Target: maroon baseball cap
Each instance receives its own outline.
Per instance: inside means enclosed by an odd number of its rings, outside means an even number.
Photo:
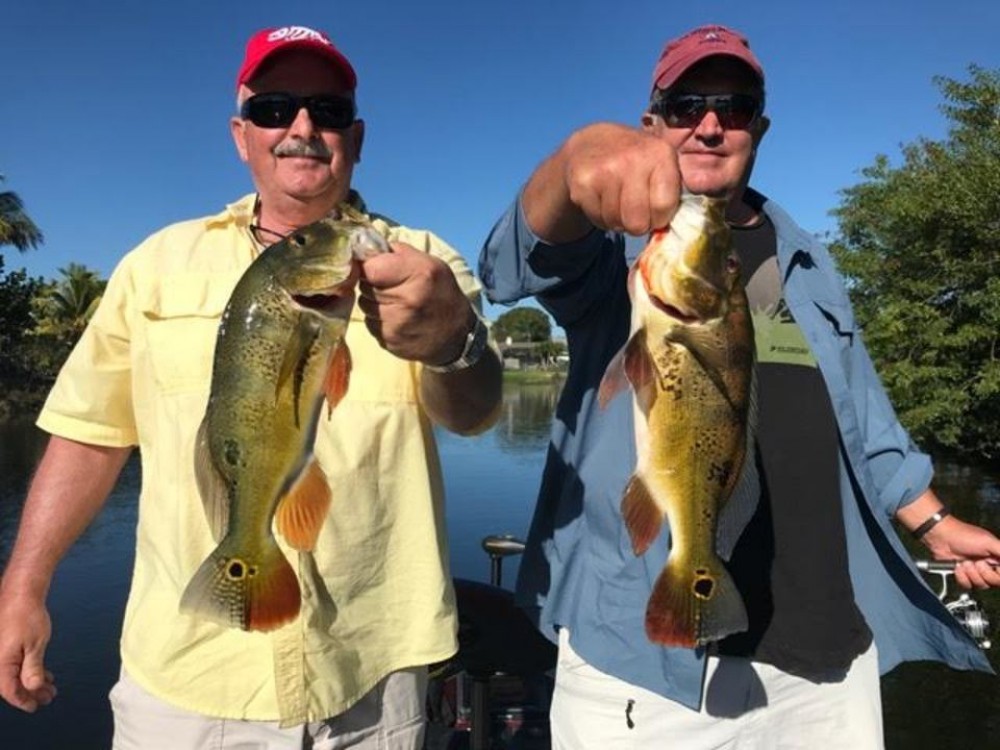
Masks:
[[[668,89],[694,64],[710,56],[723,55],[734,57],[748,65],[755,72],[763,85],[764,73],[762,66],[750,49],[748,39],[738,32],[720,25],[709,25],[699,27],[667,43],[662,52],[655,67],[652,79],[652,88]]]
[[[279,52],[295,50],[308,50],[327,58],[340,73],[349,90],[353,91],[357,84],[356,73],[348,60],[333,44],[325,33],[303,26],[284,26],[286,27],[264,29],[254,34],[247,44],[245,56],[237,77],[237,87],[250,81],[259,70],[262,64]]]

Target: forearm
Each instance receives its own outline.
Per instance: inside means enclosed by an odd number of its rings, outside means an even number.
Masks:
[[[947,555],[948,541],[951,532],[955,526],[965,526],[950,514],[945,515],[938,520],[933,517],[947,507],[937,496],[933,490],[929,488],[910,503],[898,509],[894,517],[911,535],[930,519],[934,520],[927,530],[918,535],[918,540],[933,553]]]
[[[57,564],[98,513],[131,452],[131,448],[110,448],[84,444],[52,436],[29,489],[16,539],[0,585],[5,595],[23,594],[44,600]]]
[[[572,137],[554,154],[541,164],[528,181],[522,193],[522,207],[526,221],[534,234],[548,243],[556,245],[572,242],[582,237],[592,230],[593,225],[580,208],[573,202],[566,176],[570,150],[574,147]]]
[[[898,509],[895,515],[896,518],[903,527],[912,532],[934,514],[942,509],[944,505],[931,488],[927,490],[910,503]]]
[[[502,397],[502,364],[496,350],[489,346],[474,365],[463,370],[447,373],[439,373],[424,367],[421,379],[421,399],[428,414],[434,422],[457,434],[467,435],[479,433],[493,425],[499,415]]]

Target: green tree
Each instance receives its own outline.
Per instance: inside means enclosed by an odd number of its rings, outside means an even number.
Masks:
[[[30,248],[35,248],[43,242],[43,236],[41,231],[24,211],[22,199],[13,191],[0,191],[0,246],[7,245],[12,245],[22,252]],[[0,183],[4,178],[0,174]]]
[[[946,101],[940,108],[950,122],[947,138],[938,142],[923,138],[902,147],[903,164],[894,167],[884,154],[862,172],[863,182],[841,192],[842,203],[834,212],[840,227],[832,249],[849,284],[857,316],[869,348],[902,421],[922,445],[995,460],[1000,459],[1000,72],[972,65],[965,83],[940,76],[933,79]]]
[[[34,319],[32,313],[33,301],[43,286],[41,278],[29,278],[25,270],[5,272],[3,256],[0,256],[0,419],[36,405],[38,401],[33,395],[42,390],[41,377],[35,365],[34,344],[30,333],[34,326]]]
[[[549,318],[545,312],[536,308],[528,307],[516,307],[498,317],[491,328],[496,342],[503,343],[510,337],[512,343],[542,342],[551,340],[551,326]]]
[[[43,335],[51,335],[63,341],[68,341],[71,346],[76,342],[99,303],[106,284],[94,271],[81,264],[71,263],[67,267],[58,269],[63,279],[46,287],[37,300],[39,322],[37,332]]]
[[[82,264],[70,263],[67,267],[58,269],[62,279],[47,283],[40,289],[33,302],[36,323],[33,333],[35,363],[40,374],[52,380],[78,340],[98,305],[107,282]]]
[[[539,357],[541,357],[544,367],[548,368],[555,366],[557,357],[565,353],[566,349],[564,343],[556,341],[550,340],[539,344],[537,349]]]

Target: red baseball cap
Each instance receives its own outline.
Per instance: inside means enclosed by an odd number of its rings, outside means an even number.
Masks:
[[[710,56],[723,55],[734,57],[748,65],[760,79],[763,85],[764,73],[762,66],[750,49],[748,39],[738,32],[720,25],[708,25],[699,27],[667,43],[660,56],[653,73],[652,88],[668,89],[694,64]]]
[[[245,56],[237,77],[237,87],[250,81],[259,70],[263,63],[277,53],[292,50],[305,50],[312,51],[328,59],[341,74],[349,90],[353,91],[357,84],[357,76],[350,62],[333,44],[325,33],[303,26],[284,26],[286,27],[264,29],[254,34],[247,43]]]

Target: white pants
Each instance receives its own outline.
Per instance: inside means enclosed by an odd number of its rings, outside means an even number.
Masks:
[[[427,683],[427,668],[415,668],[390,674],[346,712],[325,720],[281,729],[277,722],[245,721],[213,718],[177,708],[150,695],[123,672],[110,694],[114,717],[113,750],[301,750],[305,748],[316,750],[421,750],[425,728],[424,705]]]
[[[601,672],[587,664],[569,646],[567,630],[561,630],[555,689],[551,712],[552,750],[661,750],[820,750],[883,750],[883,739],[880,685],[875,644],[855,660],[841,682],[815,683],[783,672],[774,667],[735,657],[709,657],[702,708],[699,712]]]

